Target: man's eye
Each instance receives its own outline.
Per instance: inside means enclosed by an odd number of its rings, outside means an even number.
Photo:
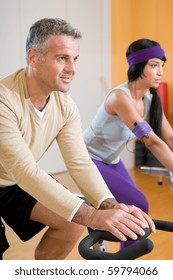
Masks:
[[[67,59],[64,57],[58,57],[57,60],[60,61],[65,61]]]
[[[74,59],[75,64],[76,63],[78,59],[78,57]]]

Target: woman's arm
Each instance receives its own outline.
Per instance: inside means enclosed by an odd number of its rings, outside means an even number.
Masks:
[[[133,104],[132,100],[121,90],[119,90],[111,93],[108,97],[105,104],[106,111],[111,114],[117,114],[122,120],[129,128],[131,130],[135,129],[134,123],[139,123],[143,122],[142,113],[143,112],[142,105],[142,101],[137,104]],[[163,113],[162,134],[163,140],[161,139],[152,131],[148,133],[147,137],[143,137],[141,140],[145,145],[162,164],[168,169],[173,172],[173,152],[172,154],[173,146],[173,131],[169,123]],[[144,109],[144,104],[143,107]]]
[[[171,126],[163,113],[163,118],[162,122],[161,135],[162,139],[159,138],[154,132],[150,132],[148,135],[148,138],[144,137],[143,138],[142,140],[145,145],[153,154],[165,167],[171,171],[173,171],[173,130]]]
[[[163,115],[162,125],[161,132],[161,136],[164,142],[167,143],[167,144],[172,151],[173,151],[173,130],[170,124],[164,114]]]

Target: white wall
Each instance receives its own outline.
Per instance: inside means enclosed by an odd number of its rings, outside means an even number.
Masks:
[[[81,54],[77,66],[77,73],[72,85],[70,93],[76,102],[80,110],[83,127],[84,128],[88,125],[94,115],[104,96],[111,87],[111,67],[110,34],[111,30],[110,25],[110,0],[11,0],[0,0],[0,36],[1,40],[0,49],[0,77],[4,76],[22,67],[25,67],[25,42],[30,26],[37,20],[44,17],[60,17],[69,21],[83,33],[83,38],[81,42]],[[57,147],[54,143],[50,149],[40,161],[40,166],[50,173],[59,172],[66,169],[60,153]]]
[[[121,154],[121,159],[126,167],[128,170],[129,168],[129,170],[134,168],[135,164],[135,140],[130,141],[132,142],[127,143],[124,149]]]

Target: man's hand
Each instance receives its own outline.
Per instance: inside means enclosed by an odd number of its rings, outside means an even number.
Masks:
[[[146,226],[144,227],[150,227],[150,228],[153,233],[156,232],[155,224],[154,223],[150,217],[149,215],[144,212],[139,208],[133,205],[126,205],[122,203],[118,203],[115,199],[111,198],[110,198],[106,200],[101,204],[100,209],[113,209],[111,208],[117,209],[121,209],[130,213],[142,221]]]
[[[129,213],[130,213],[141,220],[142,221],[146,223],[147,223],[147,227],[150,227],[151,230],[154,234],[156,231],[155,225],[153,221],[150,217],[149,215],[144,212],[139,208],[134,206],[135,205],[131,205],[127,207],[129,207]]]
[[[124,204],[118,204],[115,200],[115,206],[112,200],[112,206],[105,209],[105,203],[101,206],[104,210],[101,209],[97,210],[93,207],[89,206],[84,203],[81,206],[78,211],[74,216],[72,221],[86,226],[91,228],[95,230],[102,230],[107,231],[111,233],[122,241],[126,241],[128,239],[125,237],[129,237],[134,240],[138,239],[137,238],[137,234],[143,236],[144,232],[143,228],[145,228],[149,226],[147,221],[142,214],[141,217],[137,210],[130,208],[131,207]],[[142,217],[143,220],[139,219]]]

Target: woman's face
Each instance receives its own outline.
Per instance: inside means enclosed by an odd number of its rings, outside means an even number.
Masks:
[[[145,83],[148,88],[157,88],[159,85],[161,81],[163,74],[163,69],[164,63],[161,59],[155,58],[153,58],[149,60],[148,61],[144,68],[142,78],[142,82]]]

